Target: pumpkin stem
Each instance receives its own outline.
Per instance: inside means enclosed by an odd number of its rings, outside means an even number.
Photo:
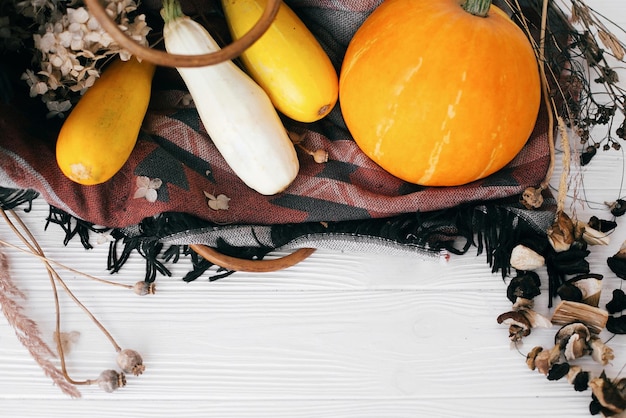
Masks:
[[[462,6],[464,10],[476,16],[483,17],[487,17],[489,9],[491,5],[491,0],[466,0]]]

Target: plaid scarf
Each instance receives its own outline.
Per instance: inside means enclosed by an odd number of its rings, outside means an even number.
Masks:
[[[303,137],[303,145],[309,149],[325,149],[329,155],[329,161],[320,165],[299,149],[300,172],[294,182],[283,192],[273,196],[262,196],[244,185],[226,164],[211,141],[193,105],[184,100],[186,92],[174,70],[162,68],[157,72],[149,110],[135,148],[128,162],[109,182],[94,186],[82,186],[67,179],[56,165],[54,145],[60,122],[44,120],[32,104],[15,97],[0,108],[0,185],[4,190],[4,206],[13,206],[37,194],[52,206],[50,220],[67,227],[73,220],[88,229],[97,224],[116,229],[118,239],[136,250],[148,242],[157,246],[205,243],[244,256],[260,256],[277,248],[310,247],[327,247],[339,249],[396,250],[436,254],[443,248],[453,249],[451,242],[461,234],[473,243],[471,235],[477,232],[488,237],[495,229],[528,230],[541,234],[554,219],[549,195],[542,210],[527,210],[519,203],[519,195],[528,187],[536,187],[543,181],[550,163],[546,109],[542,109],[533,132],[526,145],[513,161],[500,171],[484,179],[459,187],[424,187],[404,182],[384,171],[361,152],[347,130],[338,104],[329,116],[318,122],[306,124],[283,118],[285,128]],[[339,71],[343,54],[356,29],[381,1],[295,0],[288,3],[317,37]],[[196,9],[193,2],[187,2],[184,9],[187,14],[217,14],[216,7],[211,1]],[[143,6],[148,16],[156,14],[159,5],[147,0]],[[224,25],[217,22],[212,31],[224,34]],[[14,89],[21,93],[25,88],[21,86]],[[32,191],[29,196],[19,191]]]

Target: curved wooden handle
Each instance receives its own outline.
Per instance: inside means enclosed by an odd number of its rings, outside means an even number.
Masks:
[[[110,18],[100,0],[83,0],[89,11],[95,18],[106,32],[123,48],[140,59],[144,59],[157,65],[171,67],[199,67],[211,65],[230,60],[238,56],[262,36],[272,23],[281,5],[281,0],[270,0],[257,23],[242,37],[221,49],[211,53],[199,55],[186,55],[172,54],[141,45],[134,40],[120,29],[115,21]]]
[[[247,272],[272,272],[290,267],[309,257],[316,250],[312,248],[301,248],[286,256],[277,259],[267,260],[254,260],[242,259],[225,255],[208,246],[200,244],[192,244],[188,246],[194,251],[207,260],[219,266],[231,270]]]

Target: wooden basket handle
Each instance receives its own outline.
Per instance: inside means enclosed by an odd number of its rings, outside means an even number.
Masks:
[[[231,270],[247,272],[272,272],[290,267],[309,257],[316,249],[311,248],[301,248],[286,256],[280,258],[269,260],[254,260],[242,259],[225,255],[208,246],[200,244],[192,244],[188,246],[205,259],[221,267]]]
[[[141,45],[121,30],[116,23],[107,13],[100,0],[83,0],[89,11],[107,33],[123,48],[137,57],[148,61],[157,65],[171,67],[199,67],[211,65],[230,60],[237,57],[263,35],[272,23],[281,5],[281,0],[270,0],[257,23],[245,35],[219,50],[211,53],[199,55],[186,55],[172,54]]]

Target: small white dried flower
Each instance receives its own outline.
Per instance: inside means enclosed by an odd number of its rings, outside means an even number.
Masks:
[[[38,82],[32,85],[30,89],[30,97],[35,97],[39,95],[43,95],[48,92],[48,86],[45,82],[41,81],[38,81]]]
[[[80,7],[76,9],[68,8],[67,11],[67,15],[70,22],[73,23],[83,24],[88,22],[90,15],[84,7]]]
[[[80,0],[73,0],[61,3],[54,0],[25,0],[17,3],[18,11],[25,16],[29,16],[36,21],[35,32],[32,36],[36,47],[42,54],[36,54],[40,61],[33,65],[41,67],[31,72],[38,73],[44,70],[47,74],[40,80],[28,82],[29,77],[25,78],[33,95],[41,97],[44,102],[62,101],[70,97],[72,103],[76,103],[78,98],[91,86],[100,74],[101,64],[105,59],[118,54],[122,60],[130,60],[131,54],[127,51],[123,51],[120,47],[89,13]],[[147,45],[147,35],[151,29],[147,24],[143,14],[130,18],[129,14],[137,9],[137,2],[133,0],[107,0],[106,8],[109,15],[127,34],[142,44]],[[37,81],[47,84],[47,90],[41,85],[32,88]],[[0,24],[0,32],[3,27],[4,18]]]
[[[65,48],[69,48],[71,44],[73,36],[72,32],[67,31],[63,31],[57,35],[56,39],[59,44]]]
[[[138,176],[136,180],[137,189],[134,195],[134,198],[145,198],[147,201],[152,203],[157,201],[158,196],[157,190],[162,186],[162,180],[158,178],[151,179],[146,176]]]
[[[100,25],[98,21],[94,17],[90,17],[86,23],[87,27],[89,31],[95,31],[99,29],[100,29]]]
[[[50,101],[45,103],[49,111],[47,117],[52,117],[60,115],[61,116],[66,112],[72,107],[70,100],[66,100],[62,101]]]
[[[97,233],[96,236],[96,244],[100,245],[109,243],[115,241],[115,238],[112,236],[110,231],[106,231],[106,232]]]
[[[227,196],[223,194],[220,194],[216,196],[205,191],[204,194],[208,200],[208,205],[210,209],[217,210],[229,210],[229,202],[231,199]]]
[[[35,47],[45,54],[45,53],[49,53],[53,51],[57,43],[57,38],[53,32],[49,31],[42,35],[34,35]]]

